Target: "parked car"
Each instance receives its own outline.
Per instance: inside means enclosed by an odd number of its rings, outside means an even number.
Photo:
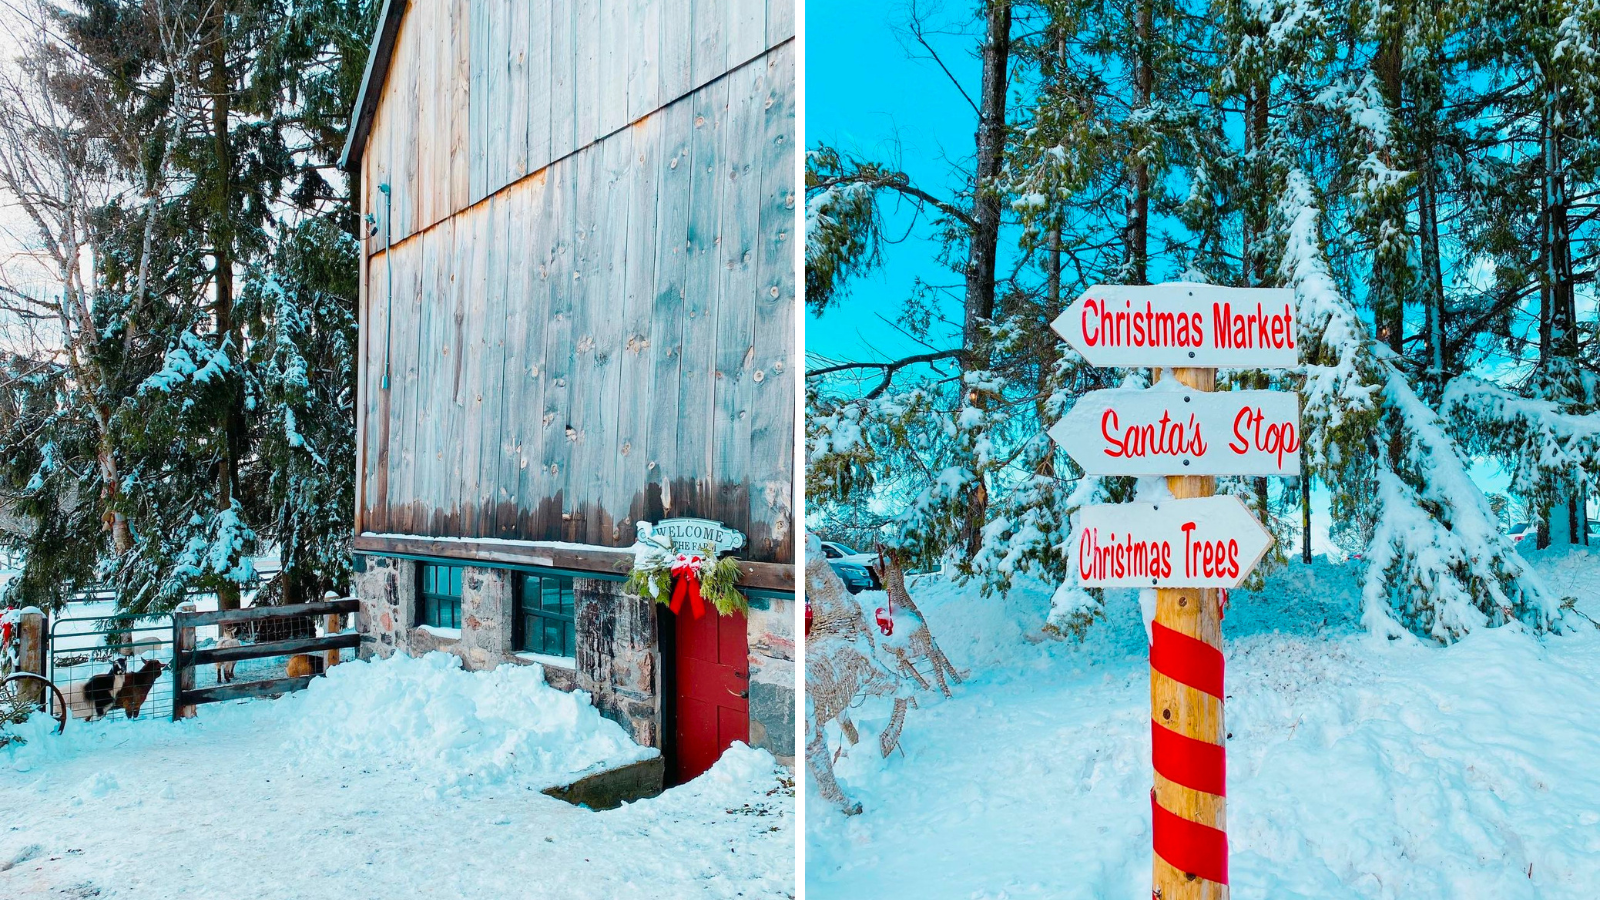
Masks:
[[[1533,536],[1536,532],[1531,523],[1524,522],[1513,525],[1506,533],[1508,537],[1513,544],[1517,544],[1526,538]]]
[[[874,554],[861,553],[843,544],[832,541],[822,541],[821,546],[829,564],[845,583],[851,593],[857,593],[865,589],[881,589],[881,584],[874,569],[877,559]]]

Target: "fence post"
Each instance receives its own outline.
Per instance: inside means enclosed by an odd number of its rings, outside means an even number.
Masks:
[[[191,658],[196,648],[196,628],[186,623],[185,613],[195,611],[194,603],[185,603],[173,614],[174,642],[174,678],[173,719],[177,720],[196,716],[195,704],[184,703],[186,693],[195,689],[195,673]]]
[[[337,613],[330,613],[325,618],[325,635],[330,637],[342,631],[342,615]],[[341,663],[341,651],[337,648],[327,650],[327,660],[325,670]]]
[[[42,677],[46,676],[46,617],[41,611],[30,607],[20,613],[18,624],[18,672],[31,672]],[[27,679],[19,684],[19,694],[23,700],[36,703],[43,701],[44,685]]]

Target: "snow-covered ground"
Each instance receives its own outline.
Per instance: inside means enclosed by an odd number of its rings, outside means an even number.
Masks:
[[[1295,561],[1257,594],[1234,592],[1226,617],[1229,828],[1234,897],[1483,900],[1594,897],[1600,869],[1600,631],[1575,615],[1571,634],[1539,639],[1507,629],[1482,631],[1449,648],[1375,639],[1358,629],[1358,563],[1335,564],[1319,558],[1309,568]],[[902,753],[880,760],[873,739],[887,709],[872,703],[853,714],[865,737],[836,765],[842,786],[866,811],[848,819],[811,791],[807,798],[807,897],[812,898],[911,898],[1148,900],[1150,872],[1149,684],[1144,632],[1135,591],[1110,591],[1107,615],[1081,645],[1041,638],[1051,589],[1036,584],[991,601],[930,575],[911,587],[948,657],[971,676],[951,700],[926,699],[906,720]],[[1579,549],[1528,554],[1557,596],[1576,597],[1578,610],[1600,621],[1600,553]],[[869,610],[883,595],[862,594]]]
[[[202,706],[198,718],[177,723],[72,722],[64,736],[46,734],[37,719],[22,729],[28,744],[0,751],[0,898],[250,899],[265,900],[528,897],[543,900],[658,897],[781,898],[794,896],[794,801],[786,773],[768,753],[736,744],[706,775],[657,797],[602,813],[574,807],[539,792],[586,771],[649,757],[616,724],[599,716],[584,696],[549,689],[535,667],[502,667],[493,672],[464,673],[454,657],[437,653],[421,658],[345,663],[306,690],[280,699]]]

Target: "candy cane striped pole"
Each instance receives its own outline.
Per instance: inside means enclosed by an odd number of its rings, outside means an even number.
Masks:
[[[1150,652],[1154,786],[1152,790],[1153,838],[1153,900],[1225,900],[1229,897],[1225,799],[1224,663],[1221,648],[1220,592],[1214,589],[1158,589]],[[1178,476],[1168,478],[1169,489],[1176,499],[1213,496],[1216,484],[1212,477]],[[1196,390],[1214,390],[1214,368],[1180,368],[1173,371],[1179,381]]]

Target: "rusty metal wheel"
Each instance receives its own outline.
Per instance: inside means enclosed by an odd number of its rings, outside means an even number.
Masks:
[[[69,715],[67,703],[63,693],[48,679],[33,673],[22,672],[13,674],[0,681],[0,725],[19,724],[41,709],[56,722],[55,733],[63,733]]]

